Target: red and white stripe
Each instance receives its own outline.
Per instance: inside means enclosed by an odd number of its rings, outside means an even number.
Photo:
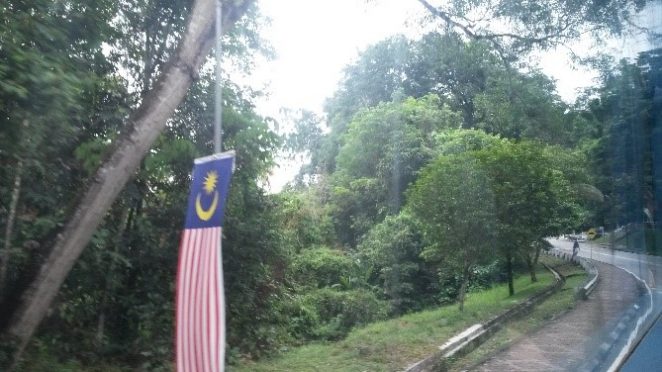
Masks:
[[[176,340],[176,354],[177,372],[218,372],[224,370],[225,323],[222,263],[220,251],[221,247],[221,227],[186,229],[183,233],[180,248],[177,279]]]

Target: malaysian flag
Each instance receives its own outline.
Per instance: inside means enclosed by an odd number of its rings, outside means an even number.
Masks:
[[[176,313],[176,355],[177,371],[183,372],[224,371],[225,334],[225,325],[224,292],[221,252],[221,240],[223,220],[223,211],[234,165],[234,152],[227,152],[195,160],[185,225],[180,246],[177,278]]]

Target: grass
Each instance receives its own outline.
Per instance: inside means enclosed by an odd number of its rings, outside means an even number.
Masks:
[[[586,278],[586,273],[581,267],[550,257],[540,257],[542,261],[555,268],[567,278],[562,289],[534,308],[532,312],[519,320],[509,323],[478,348],[472,352],[456,360],[450,362],[449,367],[450,371],[472,370],[477,365],[533,332],[541,328],[551,321],[557,318],[575,306],[575,288],[583,284]]]
[[[528,275],[521,275],[515,281],[516,294],[509,298],[507,284],[499,285],[487,290],[467,294],[464,313],[459,312],[457,305],[451,305],[407,315],[386,321],[374,323],[362,328],[353,330],[344,340],[332,343],[315,343],[293,349],[273,358],[256,362],[245,361],[238,365],[229,367],[230,371],[374,371],[397,371],[433,353],[448,339],[471,325],[485,321],[521,301],[551,285],[554,276],[541,266],[537,273],[539,282],[531,283]]]

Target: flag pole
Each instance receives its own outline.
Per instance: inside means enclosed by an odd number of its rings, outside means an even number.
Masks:
[[[221,22],[222,20],[222,7],[221,0],[216,0],[216,11],[215,34],[216,41],[215,54],[216,63],[215,70],[215,96],[214,119],[214,152],[219,154],[222,150],[222,97],[221,74],[221,64],[222,52],[221,48],[222,28]]]
[[[214,123],[214,153],[219,154],[222,150],[222,79],[221,75],[222,49],[222,0],[216,0],[216,13],[215,32],[216,40],[215,57],[216,61],[215,72],[215,100]],[[222,250],[222,233],[218,236],[217,265],[219,276],[219,286],[220,293],[218,293],[220,300],[221,312],[220,321],[221,325],[220,344],[218,347],[220,353],[219,358],[219,372],[223,372],[225,365],[226,319],[225,308],[225,293]]]

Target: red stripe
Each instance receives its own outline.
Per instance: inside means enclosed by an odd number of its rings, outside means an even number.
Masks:
[[[180,307],[181,313],[182,315],[180,320],[182,352],[182,371],[190,371],[191,365],[189,349],[190,345],[189,339],[190,323],[189,311],[191,284],[191,265],[195,251],[194,247],[197,235],[197,231],[194,230],[188,231],[188,235],[184,249],[184,265],[182,274],[182,293]]]
[[[184,231],[180,247],[180,255],[178,265],[176,303],[177,312],[176,317],[176,332],[177,368],[179,372],[217,372],[223,370],[224,359],[224,335],[223,331],[224,309],[222,288],[220,284],[222,279],[222,269],[220,243],[222,228],[215,228],[193,229]]]
[[[205,371],[212,371],[209,367],[209,361],[210,357],[209,352],[208,323],[208,317],[210,301],[208,292],[209,286],[209,279],[210,275],[209,264],[210,259],[209,255],[212,249],[213,241],[213,231],[208,231],[209,229],[204,233],[208,236],[208,241],[204,248],[204,257],[205,259],[203,263],[204,270],[204,274],[202,286],[202,292],[203,294],[201,304],[201,328],[203,359],[203,367]]]
[[[197,278],[196,271],[199,259],[199,248],[201,244],[202,237],[199,229],[195,229],[195,237],[192,248],[193,252],[192,260],[189,269],[190,280],[189,284],[188,305],[188,312],[187,316],[188,324],[188,335],[187,343],[189,347],[187,359],[189,360],[188,366],[188,371],[198,371],[196,351],[196,345],[197,341],[195,337],[196,333],[195,323],[196,317],[196,300]]]
[[[204,330],[202,329],[203,303],[203,299],[204,295],[203,290],[203,283],[205,278],[204,265],[203,265],[205,250],[209,243],[209,236],[207,233],[207,229],[203,229],[203,236],[202,245],[200,246],[199,259],[196,268],[197,272],[196,291],[195,305],[196,305],[195,321],[196,339],[196,364],[198,368],[198,371],[204,371],[204,354],[203,336]]]
[[[220,343],[218,330],[219,320],[219,311],[223,304],[218,295],[218,252],[220,248],[220,243],[218,234],[221,228],[219,228],[215,230],[215,241],[218,245],[212,252],[212,258],[211,262],[214,273],[215,274],[212,279],[211,288],[212,297],[216,306],[215,310],[212,314],[212,320],[210,330],[210,335],[213,341],[212,343],[214,359],[211,367],[215,370],[219,370],[219,345]]]
[[[184,358],[184,363],[185,371],[192,371],[191,367],[192,367],[190,356],[190,349],[192,346],[190,335],[191,330],[190,315],[191,296],[192,286],[192,272],[191,268],[195,255],[195,245],[197,237],[197,230],[192,230],[188,241],[186,270],[184,287],[186,291],[186,294],[184,298],[185,302],[183,305],[183,312],[184,314],[182,328],[183,326]]]
[[[216,264],[217,276],[215,282],[216,297],[218,300],[219,308],[217,314],[217,338],[219,342],[217,349],[219,353],[218,361],[219,371],[224,370],[225,340],[225,303],[223,281],[222,244],[222,226],[217,229],[217,236],[216,240],[219,247],[215,250],[216,256],[215,260]]]
[[[214,323],[210,333],[214,336],[214,347],[215,361],[214,365],[217,370],[223,370],[223,366],[224,362],[223,353],[225,346],[221,335],[223,334],[219,332],[221,312],[223,311],[224,303],[218,292],[218,281],[222,272],[220,271],[219,260],[219,255],[221,247],[221,228],[219,227],[215,229],[215,237],[216,247],[213,252],[213,258],[212,263],[215,273],[212,284],[213,296],[216,300],[215,304],[216,308],[213,314],[214,319]]]

